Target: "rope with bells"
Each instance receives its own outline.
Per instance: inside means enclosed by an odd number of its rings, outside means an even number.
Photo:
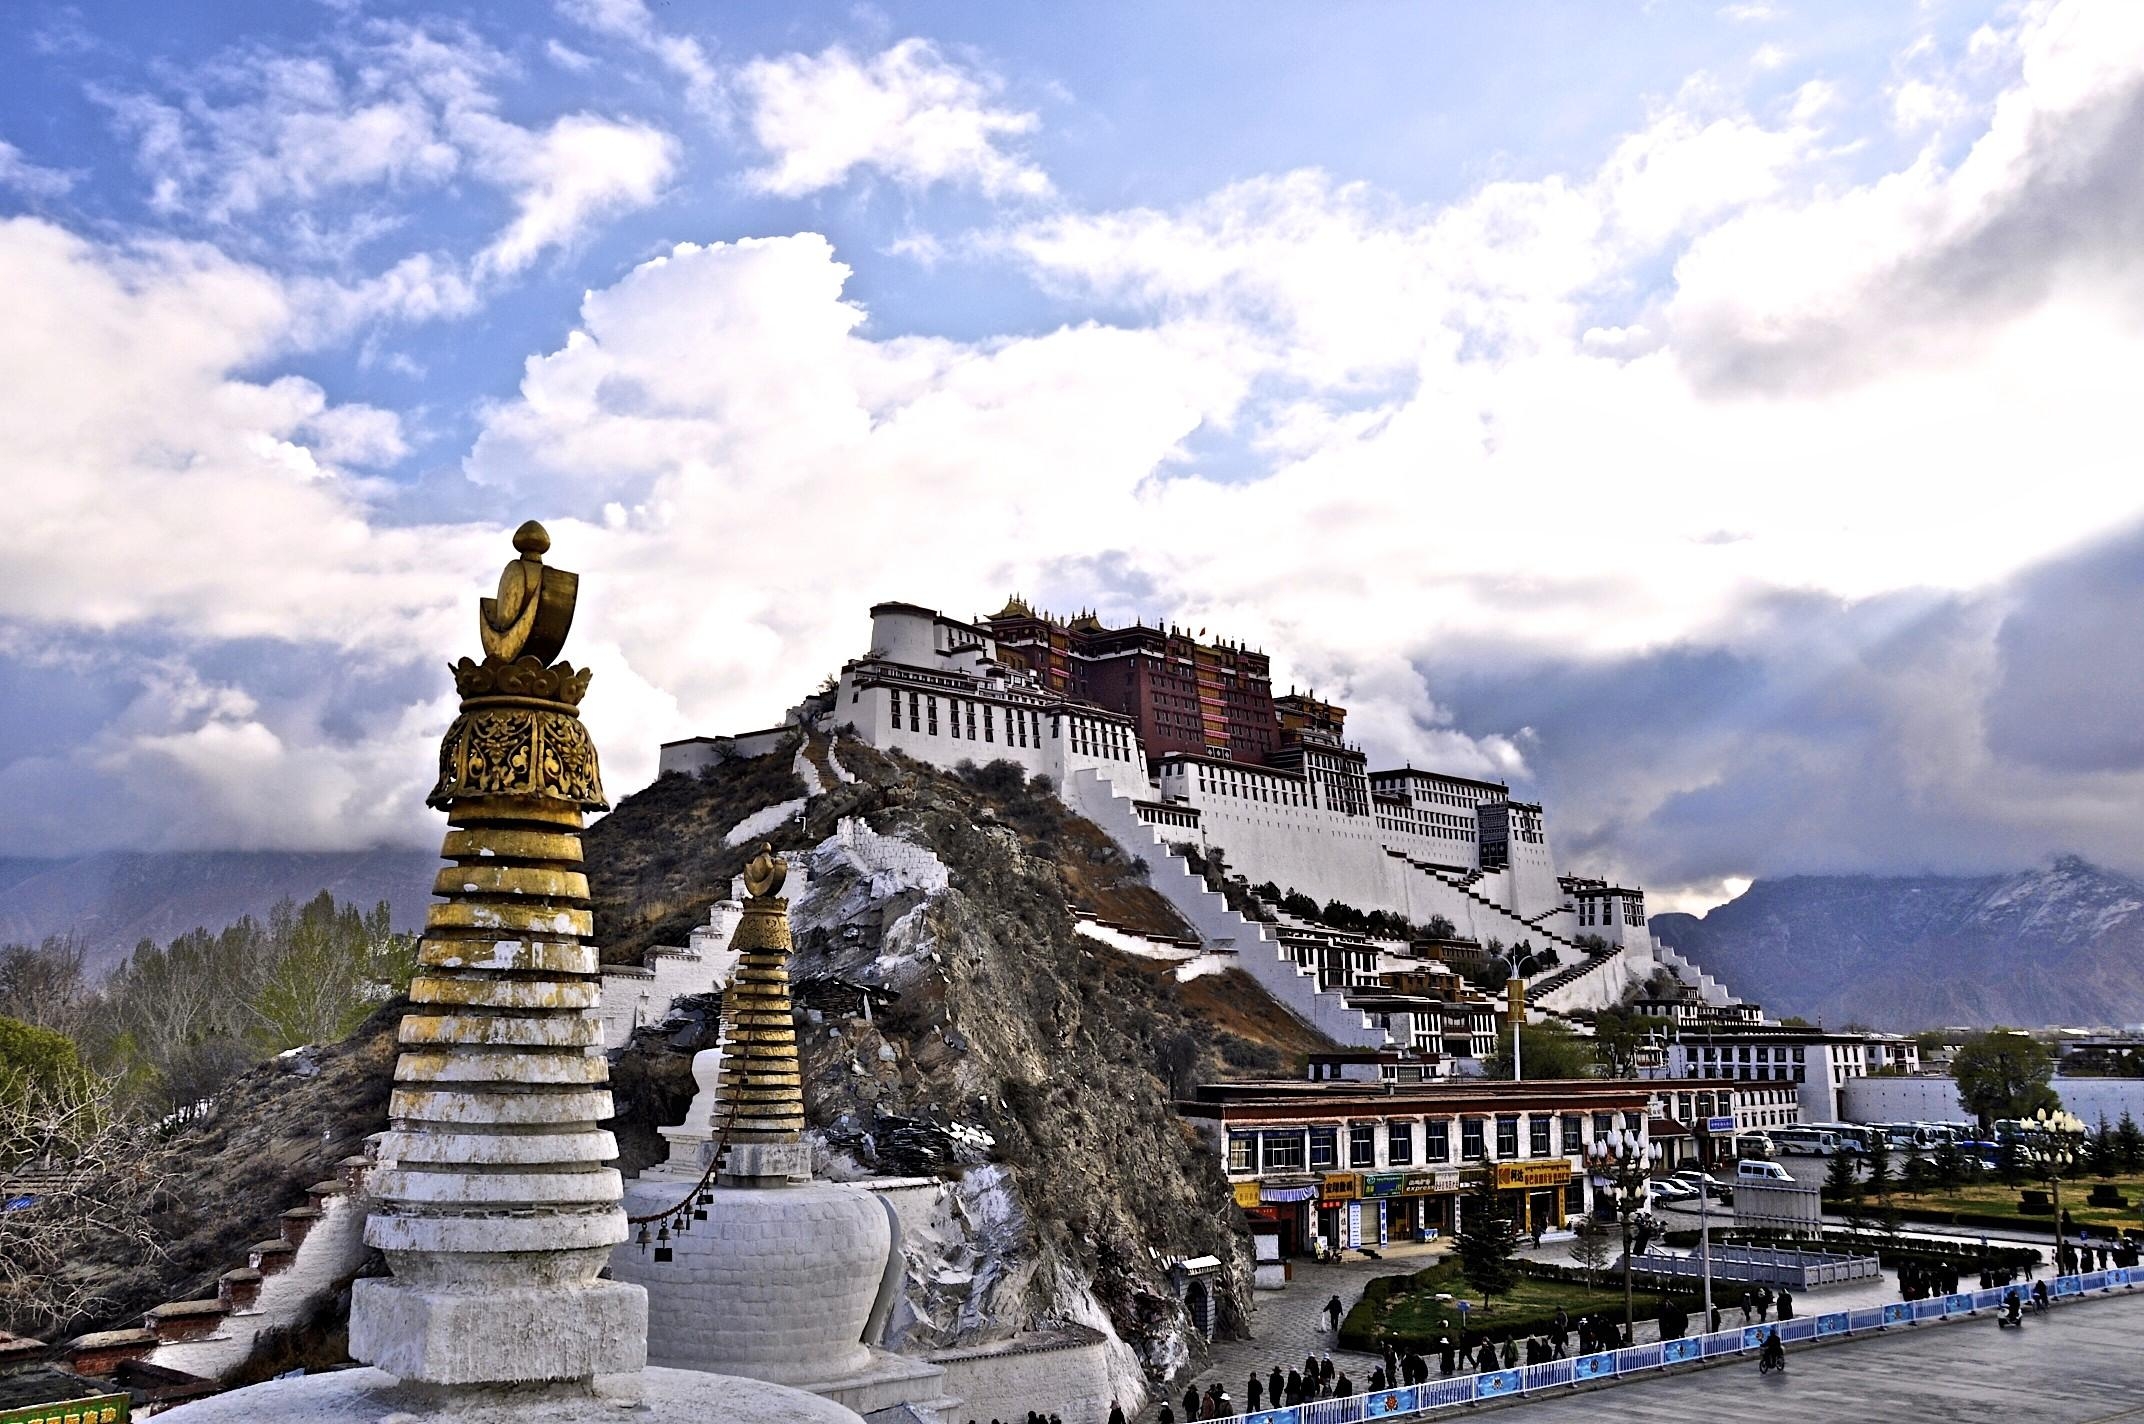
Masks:
[[[733,1099],[721,1128],[713,1142],[708,1164],[702,1176],[675,1205],[655,1212],[627,1217],[628,1225],[639,1227],[635,1239],[644,1254],[648,1251],[651,1239],[647,1223],[663,1222],[653,1239],[655,1244],[654,1259],[659,1262],[672,1260],[671,1235],[685,1235],[694,1221],[706,1220],[712,1200],[711,1184],[718,1172],[738,1106]]]

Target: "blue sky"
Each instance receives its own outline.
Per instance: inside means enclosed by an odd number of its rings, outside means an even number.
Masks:
[[[620,791],[649,775],[657,739],[765,720],[857,647],[868,601],[903,596],[971,612],[1007,591],[1231,629],[1278,652],[1285,673],[1347,696],[1374,755],[1505,775],[1554,795],[1559,838],[1598,866],[1697,903],[1752,875],[1835,868],[1988,868],[2070,848],[2128,864],[2144,755],[2108,728],[2090,760],[2044,748],[2024,691],[2110,719],[2129,683],[2120,661],[2044,654],[2051,598],[2121,621],[2140,516],[2122,402],[2137,348],[2135,108],[2144,72],[2137,12],[2113,3],[727,7],[563,0],[556,4],[26,6],[0,42],[0,270],[20,309],[0,345],[0,475],[18,512],[0,604],[2,854],[159,844],[344,846],[429,837],[412,795],[446,702],[430,671],[465,640],[466,604],[512,523],[540,514],[591,585],[579,652],[604,670],[590,712]]]

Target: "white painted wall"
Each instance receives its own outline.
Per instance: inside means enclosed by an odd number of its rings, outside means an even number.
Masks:
[[[1847,1080],[1840,1090],[1841,1122],[1898,1121],[1969,1121],[1974,1118],[1959,1099],[1955,1081],[1946,1076],[1931,1075],[1911,1077],[1860,1077]],[[2065,1108],[2095,1129],[2102,1115],[2110,1125],[2117,1124],[2125,1110],[2139,1123],[2144,1123],[2144,1079],[2073,1077],[2058,1075],[2050,1082]]]

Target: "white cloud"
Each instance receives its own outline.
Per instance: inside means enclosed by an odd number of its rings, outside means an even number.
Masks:
[[[558,0],[558,9],[565,17],[599,34],[624,41],[649,54],[686,82],[687,99],[704,107],[714,102],[720,91],[720,73],[702,45],[692,37],[665,32],[655,22],[644,0]]]
[[[1005,145],[1037,129],[1036,115],[999,105],[1002,83],[995,76],[952,64],[928,41],[911,38],[866,59],[836,45],[815,56],[796,54],[746,64],[737,81],[751,135],[774,161],[748,176],[759,190],[792,198],[838,185],[859,169],[877,170],[905,187],[921,188],[940,183],[972,186],[991,196],[1040,197],[1052,186],[1040,168]]]
[[[375,276],[337,279],[358,294],[345,304],[411,318],[467,311],[477,300],[472,279],[516,274],[547,249],[571,244],[596,221],[653,203],[676,165],[677,145],[669,135],[646,122],[583,112],[528,125],[502,117],[495,86],[514,71],[508,58],[467,33],[384,22],[336,36],[316,53],[238,52],[191,76],[174,97],[98,90],[98,96],[136,143],[138,166],[153,177],[152,204],[169,215],[194,218],[245,238],[259,215],[272,208],[292,215],[272,242],[255,239],[263,260],[286,261],[305,252],[348,270],[360,248],[397,230],[394,205],[400,198],[470,178],[505,195],[514,214],[467,266],[442,254],[409,254]]]
[[[665,132],[645,124],[614,121],[587,114],[562,116],[539,134],[487,118],[469,117],[463,131],[475,138],[480,163],[512,191],[518,216],[479,256],[479,271],[511,274],[524,268],[546,248],[570,243],[596,219],[652,204],[676,165],[676,144]]]
[[[65,193],[73,187],[76,176],[64,171],[39,165],[29,161],[18,148],[4,140],[0,140],[0,188],[13,188],[34,197],[52,197]]]

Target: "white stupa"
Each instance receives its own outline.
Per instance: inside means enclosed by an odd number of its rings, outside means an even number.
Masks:
[[[659,1365],[794,1385],[866,1413],[899,1405],[940,1405],[943,1368],[875,1348],[901,1276],[897,1220],[889,1206],[864,1187],[812,1180],[786,964],[791,939],[782,888],[787,866],[764,848],[744,873],[748,897],[733,941],[741,955],[725,999],[722,1048],[695,1056],[694,1072],[701,1089],[681,1126],[662,1131],[672,1144],[672,1158],[626,1187],[625,1200],[635,1233],[612,1254],[612,1277],[644,1287],[650,1296],[649,1359]]]
[[[613,1136],[598,1125],[614,1114],[597,1010],[601,988],[579,838],[584,811],[605,809],[594,750],[576,711],[590,676],[555,660],[570,626],[578,578],[541,563],[550,540],[533,521],[515,533],[516,559],[482,609],[483,663],[462,659],[455,670],[462,711],[447,734],[431,804],[450,814],[440,871],[406,1017],[366,1241],[384,1251],[392,1276],[355,1282],[350,1321],[350,1352],[368,1368],[269,1382],[183,1406],[171,1416],[183,1424],[358,1420],[617,1424],[623,1407],[645,1424],[857,1420],[856,1413],[820,1396],[753,1379],[648,1368],[648,1297],[639,1286],[600,1277],[612,1248],[628,1236]]]

